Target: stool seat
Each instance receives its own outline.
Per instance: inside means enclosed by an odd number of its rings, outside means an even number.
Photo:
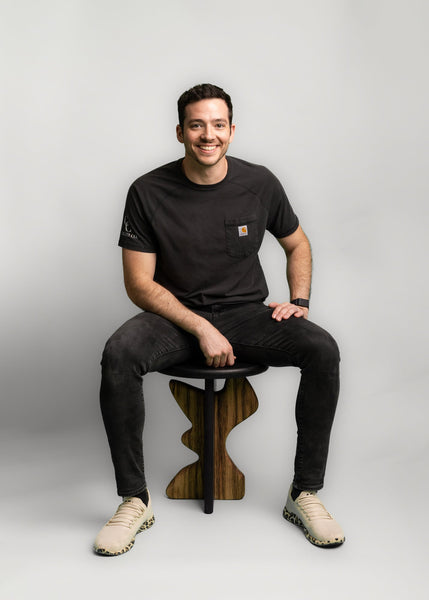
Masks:
[[[217,367],[210,367],[202,362],[186,362],[160,370],[161,373],[172,376],[189,378],[206,379],[224,379],[249,376],[259,374],[266,371],[268,367],[264,365],[254,364],[236,361],[233,366]]]

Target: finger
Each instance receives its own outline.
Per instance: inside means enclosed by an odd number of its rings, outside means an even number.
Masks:
[[[277,317],[281,314],[286,310],[292,305],[287,304],[271,303],[270,307],[272,305],[275,307],[272,314],[272,318],[277,320],[281,320]]]
[[[289,319],[292,315],[297,313],[298,312],[302,312],[300,308],[293,305],[286,305],[288,306],[284,306],[276,312],[275,319],[280,322],[281,320],[285,320]]]
[[[283,316],[284,319],[287,319],[291,317],[292,315],[297,316],[301,316],[302,314],[302,310],[301,308],[292,306],[287,312],[287,316]]]
[[[215,365],[219,367],[224,367],[226,363],[227,357],[226,355],[222,355],[219,359],[218,363]]]
[[[279,306],[279,303],[274,302],[270,302],[268,306],[271,308],[275,308],[275,307]]]
[[[233,366],[235,362],[236,357],[234,355],[232,351],[230,354],[229,352],[226,363],[229,366]]]
[[[277,319],[278,315],[279,315],[281,310],[280,305],[277,305],[277,308],[273,311],[272,315],[271,315],[273,319]]]
[[[232,366],[234,363],[236,357],[234,356],[232,348],[231,349],[231,350],[222,355],[222,357],[220,365],[222,367],[228,366]]]
[[[289,318],[294,311],[292,307],[284,306],[273,312],[273,318],[278,321]]]

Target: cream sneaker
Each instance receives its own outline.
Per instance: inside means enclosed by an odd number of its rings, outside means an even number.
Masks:
[[[315,545],[321,547],[332,547],[340,545],[345,541],[345,536],[340,526],[335,520],[327,511],[319,499],[314,491],[302,491],[294,502],[291,496],[292,486],[290,487],[286,505],[283,511],[284,518],[302,528],[308,540]]]
[[[98,534],[94,543],[94,551],[100,555],[114,556],[122,554],[130,550],[134,544],[136,534],[152,526],[155,520],[152,509],[150,493],[147,507],[140,498],[134,497],[125,498],[118,508],[115,514],[106,524]]]

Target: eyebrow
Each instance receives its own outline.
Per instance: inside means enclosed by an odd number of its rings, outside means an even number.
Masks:
[[[192,123],[197,122],[204,123],[204,121],[203,119],[199,119],[195,118],[196,119],[191,119],[188,121]],[[216,118],[218,119],[213,119],[213,122],[228,122],[228,120],[226,119],[220,118]]]

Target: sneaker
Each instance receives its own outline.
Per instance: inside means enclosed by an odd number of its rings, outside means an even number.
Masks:
[[[137,533],[149,528],[153,525],[155,520],[152,509],[150,494],[147,507],[141,499],[136,497],[128,497],[120,504],[115,514],[106,524],[101,530],[97,536],[94,545],[94,551],[100,555],[115,556],[120,555],[128,551],[133,547]]]
[[[345,540],[344,534],[340,526],[335,520],[327,511],[317,496],[315,491],[302,491],[294,502],[291,496],[292,486],[290,487],[286,505],[283,511],[284,518],[302,528],[308,540],[315,545],[321,547],[333,547],[341,545]]]

